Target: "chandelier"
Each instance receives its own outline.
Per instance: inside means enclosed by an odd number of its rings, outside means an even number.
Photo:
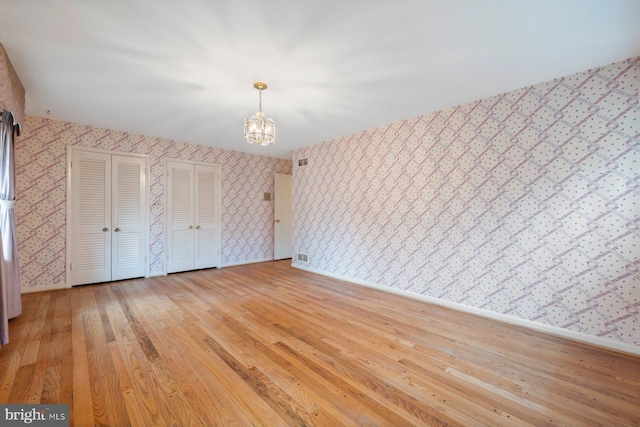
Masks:
[[[275,141],[276,132],[274,120],[270,119],[264,119],[264,115],[262,112],[262,91],[267,89],[267,85],[262,82],[256,82],[253,87],[258,90],[260,94],[259,99],[259,112],[249,119],[245,119],[244,124],[244,135],[246,140],[251,144],[256,143],[265,146]]]

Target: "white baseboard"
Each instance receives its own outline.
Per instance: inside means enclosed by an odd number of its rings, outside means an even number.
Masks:
[[[273,258],[267,258],[265,259],[249,260],[231,263],[223,264],[222,267],[227,267],[241,265],[257,263],[269,261],[273,261]]]
[[[21,287],[21,294],[40,292],[54,290],[65,289],[69,289],[73,286],[68,286],[65,284],[59,284],[55,285],[47,285],[32,287]],[[145,278],[160,276],[166,276],[167,274],[163,272],[153,273]]]
[[[329,277],[403,296],[442,306],[463,312],[469,313],[505,323],[523,327],[565,338],[617,351],[629,353],[635,355],[640,355],[640,347],[615,341],[605,338],[590,335],[536,322],[465,305],[459,303],[451,302],[402,290],[389,287],[372,282],[363,281],[345,276],[326,272],[312,268],[293,264],[292,267]]]
[[[31,287],[22,287],[21,290],[21,294],[25,294],[39,292],[55,290],[63,289],[67,289],[69,287],[65,284],[57,284],[55,285],[47,285]]]

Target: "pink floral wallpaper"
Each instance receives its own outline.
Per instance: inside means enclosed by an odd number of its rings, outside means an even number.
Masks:
[[[14,117],[14,121],[20,125],[20,131],[22,131],[22,127],[24,123],[25,91],[19,78],[13,67],[7,52],[0,42],[0,113],[4,110],[12,112]]]
[[[17,200],[15,205],[22,287],[60,286],[65,284],[66,206],[66,145],[75,145],[131,153],[150,155],[151,171],[151,221],[150,228],[151,256],[150,269],[152,275],[164,273],[164,159],[168,158],[220,164],[222,172],[222,265],[273,259],[273,202],[263,202],[263,192],[273,192],[274,173],[291,173],[291,161],[202,146],[35,117],[27,116],[22,136],[18,138],[16,146],[17,166]]]
[[[311,146],[294,152],[294,253],[308,254],[308,262],[295,264],[331,274],[339,275],[634,345],[639,345],[640,297],[640,113],[638,97],[640,57],[629,60]],[[308,158],[308,166],[297,166],[300,158]]]

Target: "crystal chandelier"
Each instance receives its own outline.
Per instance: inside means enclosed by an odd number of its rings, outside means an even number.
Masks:
[[[263,146],[265,146],[275,141],[276,132],[274,120],[270,119],[264,119],[264,115],[262,112],[262,91],[267,89],[267,85],[262,82],[256,82],[253,87],[259,90],[260,95],[259,100],[259,112],[249,119],[245,119],[244,124],[244,134],[245,138],[250,144],[257,143]]]

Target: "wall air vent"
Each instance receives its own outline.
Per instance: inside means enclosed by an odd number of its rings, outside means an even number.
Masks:
[[[298,159],[298,165],[299,167],[308,165],[308,158]]]
[[[308,262],[308,256],[307,254],[303,254],[299,253],[297,256],[298,261],[303,262]]]

